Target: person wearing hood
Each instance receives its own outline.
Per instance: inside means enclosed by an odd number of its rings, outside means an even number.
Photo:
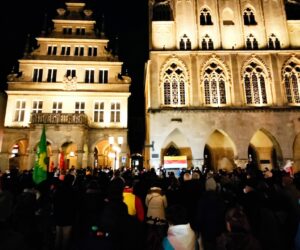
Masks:
[[[162,244],[164,250],[193,250],[198,249],[197,242],[197,238],[195,233],[188,222],[187,211],[183,206],[179,205],[173,205],[166,210],[166,218],[168,222],[169,226],[166,237],[164,237]]]

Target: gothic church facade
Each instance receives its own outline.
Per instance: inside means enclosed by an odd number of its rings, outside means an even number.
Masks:
[[[205,165],[215,170],[222,169],[230,170],[236,166],[244,167],[247,162],[252,161],[260,168],[281,168],[287,160],[293,160],[295,170],[300,170],[300,21],[287,19],[283,0],[252,0],[149,0],[149,59],[146,65],[145,89],[146,125],[146,143],[154,146],[146,149],[146,164],[150,167],[158,167],[164,164],[164,156],[186,156],[189,167],[201,167]]]

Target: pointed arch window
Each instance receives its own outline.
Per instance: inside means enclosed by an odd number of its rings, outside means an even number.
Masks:
[[[300,103],[300,65],[295,63],[296,62],[290,62],[289,64],[285,66],[284,71],[284,85],[288,104],[295,104],[299,105]]]
[[[266,75],[263,70],[261,66],[254,62],[251,62],[246,68],[244,74],[243,83],[244,81],[245,94],[246,100],[246,104],[251,105],[266,105],[268,104],[266,84]]]
[[[243,15],[244,25],[257,25],[257,23],[255,19],[255,15],[253,10],[250,8],[246,8],[244,11]]]
[[[281,47],[279,39],[274,35],[276,34],[271,34],[268,41],[268,45],[269,49],[280,49]]]
[[[246,49],[252,50],[256,50],[260,47],[258,47],[258,43],[257,39],[252,35],[254,34],[251,34],[247,37],[246,42]]]
[[[191,42],[189,38],[185,33],[180,40],[180,45],[179,43],[180,50],[191,50]]]
[[[212,40],[207,33],[203,38],[201,42],[201,46],[202,50],[212,50],[214,49],[214,45]]]
[[[170,105],[179,106],[186,105],[186,78],[183,71],[176,63],[172,63],[166,70],[164,74],[163,81],[164,104],[165,105]]]
[[[200,25],[213,25],[212,18],[211,14],[209,10],[205,8],[203,8],[200,13]]]
[[[225,105],[228,103],[226,95],[226,77],[224,71],[221,66],[220,66],[214,62],[211,62],[206,68],[204,72],[204,93],[205,103],[206,105],[219,106]]]
[[[157,0],[153,7],[153,10],[152,21],[170,21],[173,19],[172,10],[168,1],[159,1]]]

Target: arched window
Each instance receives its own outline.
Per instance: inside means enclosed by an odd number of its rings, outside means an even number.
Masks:
[[[163,85],[164,101],[164,105],[173,105],[177,106],[186,105],[186,78],[182,69],[175,63],[173,63],[165,70],[163,78]]]
[[[244,21],[244,25],[256,25],[257,23],[255,19],[254,11],[251,9],[250,8],[246,8],[244,11],[243,16]]]
[[[251,34],[247,37],[246,42],[246,49],[252,50],[256,50],[260,47],[258,47],[258,42],[256,38]]]
[[[207,33],[203,38],[201,42],[202,51],[203,50],[212,50],[214,49],[214,45],[212,40]]]
[[[284,71],[284,85],[286,93],[286,97],[289,104],[300,104],[300,65],[295,63],[296,62],[290,62],[289,64],[285,66]]]
[[[262,67],[256,63],[252,62],[245,68],[243,80],[246,100],[246,104],[253,105],[264,105],[268,104],[267,93],[266,79],[266,75]]]
[[[204,92],[205,104],[207,105],[218,106],[225,105],[228,103],[226,95],[226,78],[225,73],[221,66],[214,62],[212,62],[205,68],[204,73]]]
[[[281,47],[279,39],[273,34],[271,34],[268,41],[268,45],[269,49],[280,49]]]
[[[172,10],[170,6],[168,1],[156,1],[154,5],[153,6],[153,12],[152,21],[170,21],[173,19]]]
[[[211,14],[209,10],[205,8],[201,10],[200,15],[200,25],[213,25],[212,20]]]
[[[185,33],[180,40],[179,44],[180,50],[191,50],[192,44],[191,46],[191,42],[189,38]]]

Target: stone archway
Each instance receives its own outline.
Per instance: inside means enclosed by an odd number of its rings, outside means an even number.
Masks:
[[[164,160],[164,156],[168,156],[168,154],[173,154],[173,156],[186,156],[187,160],[187,163],[188,167],[192,167],[192,159],[193,159],[191,147],[190,146],[185,135],[177,128],[176,128],[167,136],[165,140],[161,149],[161,164],[162,166]]]
[[[77,168],[77,151],[78,149],[77,144],[70,141],[71,142],[66,142],[61,145],[60,154],[59,159],[60,157],[59,163],[59,167],[64,169]]]
[[[28,145],[28,139],[20,139],[13,144],[9,151],[10,152],[9,159],[9,168],[10,170],[15,169],[23,170],[27,170],[27,165],[28,155],[27,151]]]
[[[281,166],[283,161],[281,149],[278,143],[274,137],[268,131],[264,129],[259,129],[253,136],[250,141],[248,152],[249,161],[251,161],[258,169],[263,170],[266,168],[272,169],[276,169]]]
[[[217,171],[221,169],[225,170],[230,171],[234,168],[234,161],[236,154],[236,148],[233,142],[228,135],[224,132],[219,130],[215,130],[209,137],[205,146],[204,151],[204,167],[205,167],[211,170]]]

